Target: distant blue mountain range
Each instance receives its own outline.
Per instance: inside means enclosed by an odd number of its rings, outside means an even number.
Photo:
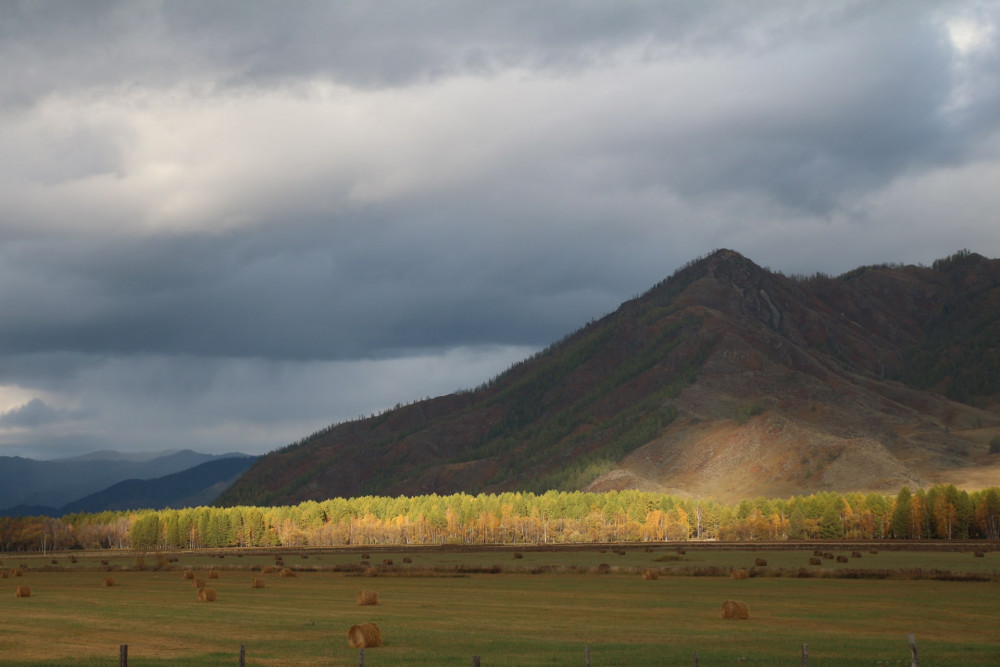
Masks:
[[[19,457],[0,457],[0,516],[37,515],[61,516],[68,513],[128,509],[195,506],[210,503],[259,458],[239,453],[212,455],[185,450],[150,453],[140,454],[105,451],[72,458],[41,461]]]

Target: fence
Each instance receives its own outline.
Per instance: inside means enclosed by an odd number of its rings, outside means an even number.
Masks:
[[[908,638],[911,656],[911,667],[919,667],[918,649],[916,645],[915,636],[911,633]],[[123,643],[120,647],[119,660],[119,667],[128,667],[128,645]],[[246,650],[245,645],[240,645],[238,667],[246,667]],[[804,643],[801,649],[802,667],[808,667],[808,645]],[[591,667],[590,645],[587,645],[584,652],[584,667]],[[365,667],[365,649],[359,649],[359,667]],[[472,667],[481,667],[481,657],[475,654],[472,658]],[[693,667],[699,667],[699,659],[696,651],[693,655]]]

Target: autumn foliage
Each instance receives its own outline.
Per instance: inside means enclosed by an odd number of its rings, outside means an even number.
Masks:
[[[491,544],[674,541],[692,539],[760,541],[833,538],[862,539],[996,539],[1000,538],[1000,490],[994,488],[970,493],[942,485],[914,492],[905,489],[894,497],[872,493],[837,494],[825,493],[781,499],[753,499],[731,504],[640,491],[518,493],[443,496],[338,498],[283,507],[210,507],[69,515],[61,518],[37,517],[0,518],[0,551],[40,550],[44,538],[48,548],[128,548],[140,550],[269,546],[318,546],[407,544]]]

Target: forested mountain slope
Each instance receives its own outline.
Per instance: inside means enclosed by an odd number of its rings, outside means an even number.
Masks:
[[[857,269],[839,277],[791,278],[765,270],[735,252],[722,249],[677,271],[672,277],[475,390],[422,401],[370,418],[334,426],[262,458],[216,502],[223,504],[270,504],[342,496],[525,490],[635,488],[725,499],[827,491],[893,491],[901,487],[946,482],[969,488],[1000,484],[1000,455],[989,453],[988,442],[1000,432],[1000,350],[1000,262],[964,251],[928,267],[886,265]]]

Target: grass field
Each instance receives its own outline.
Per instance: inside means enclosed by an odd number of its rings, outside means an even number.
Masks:
[[[626,548],[623,556],[612,550],[526,551],[516,561],[511,551],[372,551],[370,563],[392,558],[394,565],[373,576],[334,570],[361,564],[358,552],[284,553],[285,565],[297,570],[297,576],[261,575],[257,568],[274,563],[274,555],[259,552],[221,558],[203,554],[177,554],[169,569],[137,571],[135,555],[80,555],[75,564],[60,553],[56,559],[3,555],[4,568],[28,565],[23,577],[0,579],[0,664],[13,667],[29,665],[115,665],[120,644],[129,644],[129,665],[235,665],[241,643],[246,646],[248,665],[358,665],[358,651],[347,646],[347,629],[355,623],[376,622],[382,630],[386,645],[366,651],[366,666],[470,665],[473,654],[481,656],[482,665],[583,665],[585,647],[590,646],[591,665],[690,665],[697,651],[700,665],[801,665],[801,644],[809,645],[810,665],[909,665],[908,633],[915,634],[923,665],[1000,665],[1000,551],[976,559],[971,553],[890,551],[811,568],[981,573],[993,581],[805,578],[772,575],[805,567],[813,551],[764,550],[754,551],[689,549],[682,557],[673,550]],[[220,575],[208,583],[218,591],[218,602],[201,603],[181,571],[190,566],[202,577],[213,566]],[[748,580],[678,574],[733,567],[752,567],[756,557],[769,562]],[[748,621],[722,621],[719,610],[725,599],[743,600],[751,607]],[[358,607],[355,598],[361,589],[378,591],[379,606]],[[648,582],[637,573],[655,567],[663,576]],[[266,576],[267,588],[250,589],[251,576]],[[17,585],[30,585],[31,598],[14,598]],[[610,575],[593,572],[601,562],[613,566]],[[103,587],[102,577],[114,576],[117,586]],[[111,572],[101,571],[100,559],[108,559]],[[496,568],[498,573],[468,572]]]

